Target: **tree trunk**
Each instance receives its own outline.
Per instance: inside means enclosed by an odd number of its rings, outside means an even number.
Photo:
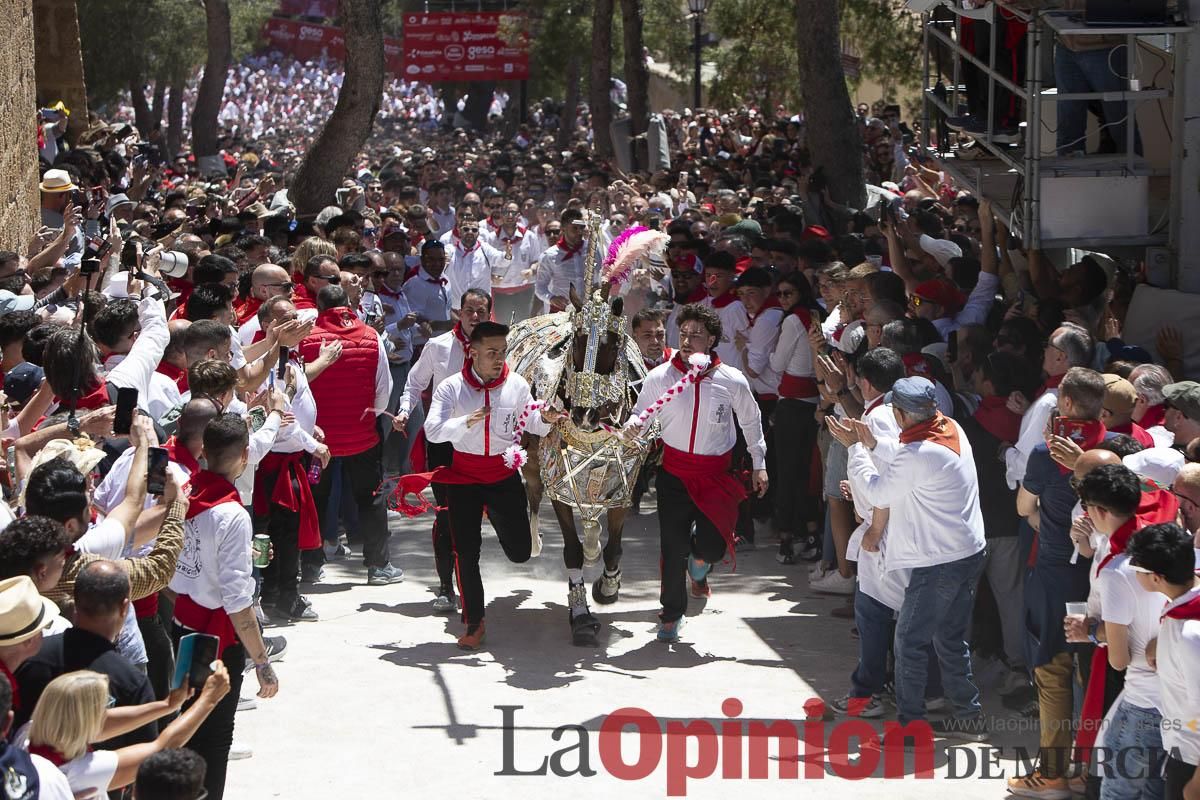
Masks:
[[[335,192],[367,139],[380,106],[385,75],[383,38],[378,0],[340,0],[339,11],[345,38],[346,59],[344,80],[332,114],[306,154],[290,187],[289,195],[299,215],[313,215],[333,201]]]
[[[171,158],[182,150],[183,122],[183,98],[186,82],[186,76],[177,76],[171,81],[169,97],[167,104],[167,156]]]
[[[230,12],[227,0],[205,0],[207,47],[207,58],[203,75],[200,82],[191,121],[193,152],[197,158],[218,154],[218,119],[231,58]]]
[[[569,147],[575,132],[579,101],[580,68],[578,59],[570,59],[567,69],[565,97],[560,117],[556,141],[556,145],[559,150],[564,150]]]
[[[593,11],[589,103],[592,117],[593,145],[596,156],[600,158],[610,158],[613,154],[613,143],[611,137],[612,105],[610,100],[612,35],[614,0],[595,0]]]
[[[642,0],[621,0],[624,50],[624,68],[628,94],[628,107],[634,144],[635,161],[639,169],[644,169],[648,163],[648,150],[644,135],[648,127],[649,109],[648,89],[649,75],[645,57],[643,6]]]
[[[151,110],[146,100],[141,75],[130,80],[129,90],[135,115],[135,124],[141,137],[144,141],[149,135],[152,127]]]
[[[796,34],[799,68],[799,86],[802,98],[807,141],[814,167],[822,167],[833,199],[841,204],[861,209],[865,200],[862,145],[842,66],[837,0],[797,0]]]
[[[151,109],[151,119],[152,127],[160,127],[162,122],[167,84],[166,79],[161,76],[155,79],[155,87],[153,95],[153,103]]]

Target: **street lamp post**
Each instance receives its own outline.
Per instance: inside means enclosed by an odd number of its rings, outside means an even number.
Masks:
[[[707,11],[711,0],[688,0],[688,8],[693,18],[694,44],[694,108],[700,108],[702,100],[702,79],[701,74],[703,41],[702,36],[702,17]]]

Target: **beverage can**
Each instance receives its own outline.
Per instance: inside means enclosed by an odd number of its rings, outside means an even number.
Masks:
[[[255,534],[252,539],[253,559],[253,566],[261,569],[268,566],[270,559],[270,536],[263,534]]]

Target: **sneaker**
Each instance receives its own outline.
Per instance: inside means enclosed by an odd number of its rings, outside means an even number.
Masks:
[[[1014,126],[1004,126],[998,125],[993,128],[989,140],[994,143],[1009,144],[1020,142],[1020,129]],[[987,123],[982,120],[974,120],[969,124],[963,127],[962,132],[977,138],[989,138],[987,134]]]
[[[403,580],[404,576],[403,570],[389,563],[382,567],[368,569],[368,585],[384,585],[399,582]]]
[[[285,607],[276,605],[275,609],[277,613],[292,621],[315,621],[319,620],[319,615],[312,609],[312,605],[308,598],[301,595],[296,598],[290,606]]]
[[[689,556],[688,569],[691,596],[700,599],[711,597],[711,589],[706,578],[713,569],[713,564],[702,564],[693,556]]]
[[[457,641],[458,647],[465,650],[477,650],[482,646],[485,636],[485,627],[482,621],[476,625],[469,626],[467,630]]]
[[[433,613],[451,613],[457,610],[457,604],[454,592],[441,587],[432,603]]]
[[[821,561],[809,568],[808,574],[810,585],[814,582],[826,576],[830,572],[835,570]]]
[[[1072,795],[1081,796],[1085,796],[1087,788],[1087,776],[1083,774],[1074,774],[1067,779],[1068,787]]]
[[[324,571],[323,566],[319,565],[301,565],[301,582],[308,583],[317,583],[322,580]]]
[[[281,636],[263,637],[269,662],[275,662],[281,660],[287,652],[287,641],[285,637]]]
[[[804,541],[799,551],[798,556],[800,560],[807,562],[814,562],[819,560],[822,555],[822,549],[821,544],[818,538],[814,536],[808,536]]]
[[[323,546],[325,555],[328,560],[334,560],[352,556],[352,551],[348,546],[340,542],[331,544],[326,542]]]
[[[927,712],[940,713],[948,712],[951,708],[950,703],[943,697],[938,697],[926,698],[925,704]]]
[[[656,637],[657,641],[665,643],[677,643],[680,638],[680,632],[684,624],[684,618],[682,617],[672,622],[660,622]]]
[[[1030,776],[1016,777],[1007,780],[1008,791],[1019,797],[1039,798],[1043,800],[1066,800],[1071,797],[1071,793],[1068,782],[1065,778],[1048,778],[1041,775],[1040,770],[1035,770]]]
[[[961,131],[968,127],[977,123],[976,118],[969,114],[965,114],[958,116],[947,116],[944,121],[947,128],[957,131]]]
[[[848,694],[841,698],[831,701],[828,705],[839,714],[867,719],[872,719],[884,716],[888,710],[886,705],[878,695],[867,697],[853,697]]]
[[[986,741],[990,735],[985,717],[981,714],[974,717],[966,718],[951,717],[930,721],[929,724],[936,736],[957,739],[974,742]]]
[[[811,582],[809,588],[819,593],[838,595],[852,595],[855,588],[855,579],[843,577],[837,570],[832,570],[819,579]]]
[[[776,562],[783,565],[791,565],[796,563],[795,548],[794,540],[789,539],[780,541],[779,548],[776,554]]]
[[[242,712],[257,709],[257,699],[253,695],[240,697],[237,707],[237,712]]]
[[[227,758],[227,760],[241,760],[253,757],[253,750],[247,745],[241,742],[235,740],[231,745]]]

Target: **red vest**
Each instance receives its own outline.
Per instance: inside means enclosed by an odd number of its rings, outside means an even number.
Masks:
[[[312,382],[310,387],[317,405],[317,423],[325,432],[327,445],[334,456],[347,456],[362,452],[375,445],[378,440],[375,414],[364,412],[374,406],[376,369],[380,357],[378,335],[346,308],[328,309],[317,317],[312,333],[299,344],[299,351],[306,363],[318,359],[321,343],[333,339],[340,340],[343,347],[341,357]]]

